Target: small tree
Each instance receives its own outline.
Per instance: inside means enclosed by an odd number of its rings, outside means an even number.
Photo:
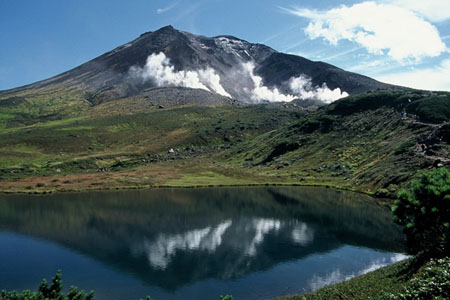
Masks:
[[[428,173],[423,173],[418,180],[413,180],[411,186],[411,190],[402,190],[399,194],[393,209],[395,222],[403,227],[403,230],[406,235],[408,248],[411,254],[416,254],[420,253],[430,257],[441,257],[450,254],[450,172],[444,168],[440,168]]]

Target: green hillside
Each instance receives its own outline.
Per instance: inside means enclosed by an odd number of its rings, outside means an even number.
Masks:
[[[215,106],[177,105],[167,106],[156,105],[144,98],[125,98],[93,106],[85,101],[55,92],[48,97],[28,95],[9,95],[0,100],[0,189],[6,192],[39,192],[168,186],[233,185],[256,184],[289,184],[326,185],[378,194],[382,196],[392,195],[420,170],[448,164],[450,127],[447,123],[450,118],[450,94],[442,92],[409,91],[383,91],[352,96],[311,112],[293,104],[274,104]],[[415,151],[416,142],[427,145],[427,152]]]
[[[446,93],[429,93],[414,91],[407,92],[389,91],[354,96],[343,99],[301,118],[278,130],[271,131],[243,143],[225,152],[222,158],[231,163],[246,167],[264,170],[268,169],[280,176],[290,176],[300,183],[325,184],[370,192],[377,192],[381,195],[393,195],[397,190],[420,170],[436,167],[438,165],[448,165],[449,159],[450,126],[446,123],[450,118],[450,95]],[[416,142],[427,145],[427,152],[415,151]]]

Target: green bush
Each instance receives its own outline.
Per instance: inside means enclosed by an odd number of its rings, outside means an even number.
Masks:
[[[407,287],[400,293],[395,295],[391,295],[386,298],[393,300],[404,300],[427,299],[450,299],[450,258],[443,258],[445,259],[432,260],[425,268],[422,274],[412,279]]]
[[[375,110],[381,107],[388,106],[386,107],[395,106],[401,104],[404,102],[407,103],[407,100],[403,101],[398,100],[398,96],[402,94],[389,91],[384,92],[371,94],[364,94],[348,97],[335,102],[330,107],[329,114],[342,115],[350,115],[355,113],[360,112],[371,110]]]
[[[326,114],[322,114],[318,116],[309,116],[302,119],[294,124],[291,128],[295,128],[300,131],[304,133],[312,133],[317,130],[320,129],[322,133],[326,133],[329,132],[332,127],[332,126],[336,120],[334,116]]]
[[[313,118],[306,118],[302,120],[296,125],[294,126],[296,127],[301,131],[305,133],[311,133],[318,129],[320,126],[320,122],[317,120]]]
[[[432,97],[423,99],[413,102],[407,106],[408,112],[414,113],[420,117],[420,119],[426,122],[439,123],[443,122],[450,121],[450,96],[436,96]]]
[[[328,133],[331,129],[335,121],[335,117],[330,115],[324,114],[322,115],[321,115],[319,119],[320,123],[320,128],[322,133]]]
[[[88,295],[84,290],[78,291],[77,287],[71,286],[67,295],[64,295],[62,291],[63,289],[62,282],[61,278],[63,274],[59,270],[53,279],[50,286],[48,286],[47,280],[43,279],[39,288],[37,292],[32,292],[28,290],[19,293],[15,291],[10,292],[2,291],[0,295],[0,300],[90,300],[94,299],[94,293],[92,290]]]
[[[406,190],[402,190],[399,194],[393,209],[395,222],[402,226],[407,238],[408,248],[411,254],[422,254],[428,257],[442,257],[450,253],[450,172],[444,168],[440,168],[431,172],[422,174],[419,179],[412,181],[412,186],[410,191]]]
[[[409,151],[410,150],[412,150],[415,145],[416,142],[414,141],[406,141],[400,145],[394,150],[394,154],[397,155],[402,154]]]

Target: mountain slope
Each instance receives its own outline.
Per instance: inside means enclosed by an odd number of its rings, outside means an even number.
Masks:
[[[421,171],[450,165],[450,125],[450,94],[443,92],[403,91],[382,91],[347,97],[314,111],[307,113],[294,104],[264,104],[245,106],[228,106],[206,107],[187,105],[159,108],[142,99],[129,98],[106,102],[93,107],[78,117],[0,129],[0,190],[5,192],[66,191],[136,187],[276,184],[319,185],[333,186],[372,193],[377,192],[381,196],[393,196]],[[426,145],[426,149],[417,149],[416,144]],[[403,109],[408,115],[403,118]]]
[[[450,93],[443,92],[403,91],[385,91],[347,97],[300,118],[288,125],[248,140],[236,147],[222,153],[221,158],[230,163],[257,169],[260,173],[273,174],[281,178],[288,178],[301,184],[320,184],[337,186],[369,192],[378,191],[379,195],[395,197],[397,191],[421,171],[438,167],[450,165],[450,125]]]
[[[388,87],[369,78],[344,71],[330,65],[280,53],[263,45],[253,44],[228,36],[209,38],[178,31],[169,26],[156,31],[147,33],[137,39],[72,70],[50,79],[12,90],[0,92],[0,190],[9,192],[26,191],[59,191],[168,185],[175,186],[263,184],[323,184],[370,192],[382,189],[385,194],[393,193],[421,170],[449,164],[449,126],[444,123],[450,120],[449,93],[396,89],[362,93],[341,99],[314,111],[309,108],[322,104],[313,94],[321,89],[340,88],[355,92]],[[286,100],[293,82],[307,82],[312,89],[303,93],[312,97],[288,102],[249,104],[259,101],[252,96],[277,95]],[[429,148],[425,153],[414,151],[416,143],[426,144]],[[410,115],[402,120],[403,109]]]
[[[311,81],[311,88],[325,84],[331,89],[339,88],[350,94],[392,87],[364,76],[348,72],[328,64],[310,61],[301,57],[280,53],[264,45],[251,43],[229,36],[221,36],[210,38],[176,30],[171,25],[152,32],[144,33],[138,38],[71,70],[49,79],[11,90],[0,92],[0,99],[7,99],[19,95],[27,98],[45,94],[46,95],[60,94],[64,91],[73,91],[79,101],[85,100],[94,105],[103,102],[133,96],[151,96],[151,89],[155,87],[177,85],[173,83],[157,84],[155,78],[137,78],[129,71],[135,68],[144,68],[148,58],[153,54],[164,53],[165,58],[169,59],[174,72],[211,69],[220,79],[220,84],[226,92],[221,94],[245,102],[270,99],[258,99],[243,91],[252,83],[252,75],[260,76],[264,84],[270,89],[278,88],[280,91],[289,92],[288,80],[300,75],[308,77]],[[242,70],[242,64],[248,62],[254,63],[254,74],[249,74]],[[214,89],[208,87],[211,94],[217,94]],[[212,103],[222,103],[221,99]]]

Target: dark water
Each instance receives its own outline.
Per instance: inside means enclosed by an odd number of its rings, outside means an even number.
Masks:
[[[285,188],[262,188],[168,189],[161,190],[49,195],[51,196],[0,195],[0,289],[12,290],[37,289],[42,277],[52,278],[58,269],[63,270],[63,282],[87,290],[95,290],[97,300],[139,299],[149,295],[154,299],[205,299],[218,300],[220,295],[231,294],[236,299],[264,299],[314,290],[324,285],[341,281],[403,258],[403,234],[392,224],[390,211],[375,204],[373,200],[362,195],[325,189],[289,187]]]

